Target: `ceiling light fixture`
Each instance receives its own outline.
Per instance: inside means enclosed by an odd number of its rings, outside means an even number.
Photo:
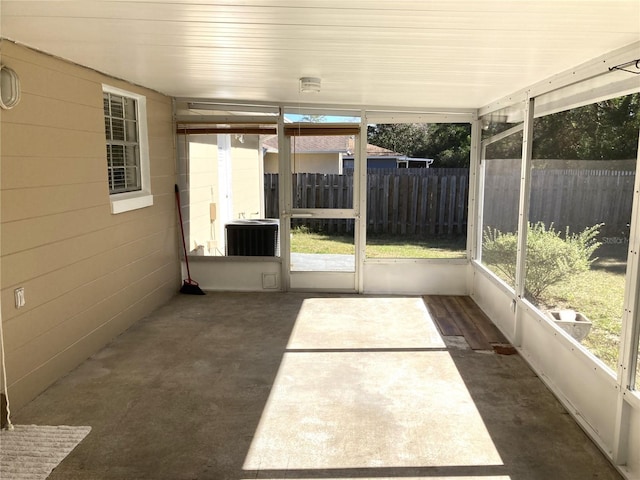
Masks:
[[[300,83],[300,92],[305,93],[316,93],[320,92],[321,86],[321,79],[317,77],[302,77],[299,79]]]

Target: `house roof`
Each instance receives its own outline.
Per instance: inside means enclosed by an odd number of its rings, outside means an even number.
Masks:
[[[301,105],[376,106],[400,108],[444,108],[475,109],[617,49],[634,44],[628,60],[640,57],[640,2],[636,0],[529,0],[523,1],[493,0],[299,0],[136,0],[93,1],[3,0],[0,30],[3,37],[175,97]],[[299,77],[321,77],[322,86],[319,94],[300,94]]]
[[[294,144],[294,148],[297,153],[325,153],[332,152],[352,155],[355,150],[355,139],[351,136],[328,135],[330,136],[303,136],[293,137]],[[394,157],[402,155],[396,152],[371,144],[367,144],[367,156],[390,156]],[[278,152],[278,141],[277,136],[264,137],[262,143],[269,151]]]

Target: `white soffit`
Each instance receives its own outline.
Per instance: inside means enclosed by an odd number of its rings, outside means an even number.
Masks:
[[[403,107],[478,108],[518,90],[640,39],[640,0],[509,1],[333,0],[159,0],[66,1],[1,0],[1,36],[176,97],[205,98],[266,102]],[[315,94],[299,94],[298,79],[304,75],[322,78],[322,92]]]

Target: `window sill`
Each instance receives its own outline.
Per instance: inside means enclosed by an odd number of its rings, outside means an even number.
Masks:
[[[116,194],[110,196],[111,208],[111,213],[116,214],[147,207],[153,205],[153,196],[148,192],[132,192],[128,193]]]

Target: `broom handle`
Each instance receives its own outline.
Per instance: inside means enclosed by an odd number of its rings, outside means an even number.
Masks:
[[[183,225],[181,211],[179,188],[177,184],[175,184],[175,193],[180,223],[181,235],[182,242],[185,258],[185,262],[187,270],[188,278],[189,282],[191,282],[190,272],[189,268],[185,238]]]

